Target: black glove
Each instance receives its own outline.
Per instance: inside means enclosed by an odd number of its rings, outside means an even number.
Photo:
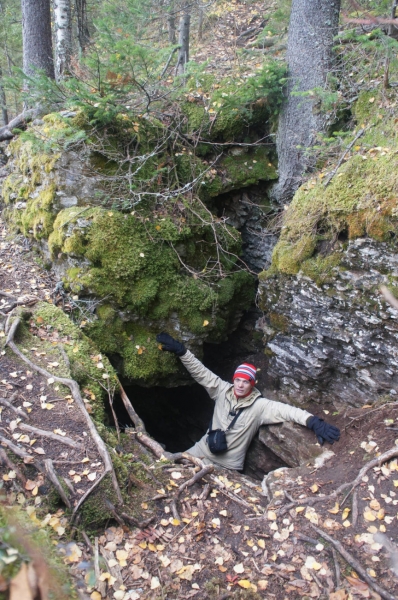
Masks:
[[[166,351],[174,353],[178,356],[182,356],[186,353],[186,349],[184,345],[173,338],[173,337],[166,333],[162,332],[156,336],[157,341],[162,344],[162,349]]]
[[[331,444],[339,440],[340,436],[340,430],[336,427],[327,423],[322,419],[321,419],[316,416],[312,416],[308,418],[306,424],[308,428],[314,431],[321,446],[323,445],[325,441],[329,442]]]

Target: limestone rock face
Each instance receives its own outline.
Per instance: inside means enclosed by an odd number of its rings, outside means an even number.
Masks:
[[[298,403],[311,399],[323,403],[331,402],[358,406],[375,401],[381,396],[390,395],[394,400],[398,392],[398,349],[397,345],[398,329],[398,312],[386,304],[379,290],[380,284],[393,286],[398,276],[398,257],[387,243],[378,242],[369,238],[359,238],[349,242],[346,248],[342,247],[339,265],[333,268],[333,278],[329,278],[330,282],[318,285],[300,272],[296,275],[275,275],[260,282],[260,306],[264,312],[264,317],[257,322],[257,328],[263,332],[266,345],[272,355],[270,361],[270,374],[280,386],[279,397]]]

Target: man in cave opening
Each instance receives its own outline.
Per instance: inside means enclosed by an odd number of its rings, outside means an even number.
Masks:
[[[196,382],[204,387],[215,404],[214,412],[207,433],[193,446],[185,452],[202,459],[205,464],[213,463],[226,468],[239,471],[243,469],[246,452],[252,440],[260,426],[290,421],[305,426],[314,431],[321,446],[326,441],[332,444],[340,439],[340,432],[338,428],[302,409],[264,398],[259,390],[255,388],[256,378],[256,367],[245,362],[235,370],[232,384],[223,380],[208,369],[181,343],[166,333],[159,333],[156,340],[161,343],[163,350],[176,354]]]

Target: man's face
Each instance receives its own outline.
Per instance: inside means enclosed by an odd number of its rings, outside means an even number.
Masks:
[[[233,383],[234,385],[234,391],[237,398],[246,396],[250,391],[251,391],[252,387],[251,383],[245,379],[237,377],[238,378],[235,378]]]

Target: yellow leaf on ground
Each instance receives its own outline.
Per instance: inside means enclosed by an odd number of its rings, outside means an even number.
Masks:
[[[334,508],[327,511],[330,513],[333,514],[338,514],[340,507],[339,508],[339,503],[336,502]]]
[[[376,517],[372,511],[368,509],[366,509],[363,515],[365,520],[371,522],[376,520]]]
[[[311,489],[312,492],[315,493],[319,490],[319,488],[317,484],[313,484],[310,489]]]
[[[248,589],[252,587],[252,585],[250,581],[248,580],[240,580],[237,582],[239,586],[245,589]]]
[[[351,511],[351,509],[347,507],[343,510],[342,517],[343,522],[348,516]]]

